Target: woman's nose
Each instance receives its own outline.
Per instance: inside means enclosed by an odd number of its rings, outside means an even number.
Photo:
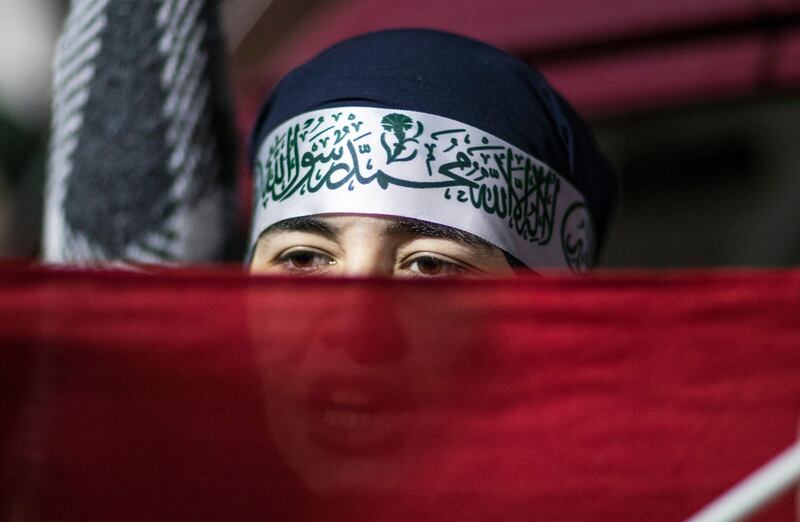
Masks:
[[[399,364],[409,353],[408,340],[397,317],[389,293],[374,287],[376,283],[360,282],[353,282],[341,288],[342,294],[338,300],[337,309],[330,314],[319,327],[317,340],[325,350],[339,350],[345,353],[357,364],[365,366],[389,366]]]
[[[352,248],[348,251],[344,261],[343,275],[355,277],[389,277],[394,275],[394,258],[390,252],[385,252],[379,248],[366,248],[370,245],[363,245],[363,248]]]

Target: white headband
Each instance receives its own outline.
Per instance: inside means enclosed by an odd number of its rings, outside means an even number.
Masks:
[[[253,252],[258,237],[267,227],[286,219],[319,214],[342,213],[389,215],[423,220],[462,230],[492,243],[533,268],[568,268],[578,271],[591,266],[594,247],[593,225],[583,196],[572,185],[544,163],[516,147],[475,127],[444,117],[420,112],[364,107],[338,107],[307,112],[280,125],[270,133],[259,147],[255,161],[256,191],[249,252]]]

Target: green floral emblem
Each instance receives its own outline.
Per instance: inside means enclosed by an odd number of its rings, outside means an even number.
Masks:
[[[381,121],[381,125],[387,132],[382,133],[381,138],[381,143],[387,155],[387,164],[397,161],[409,161],[415,158],[417,151],[415,148],[409,155],[401,156],[407,149],[410,143],[419,143],[418,138],[423,132],[423,126],[421,122],[416,122],[417,129],[415,134],[411,137],[407,137],[407,132],[414,128],[414,120],[404,114],[396,113],[392,113],[384,116]],[[386,137],[388,133],[392,134],[394,143],[390,145],[387,141]]]

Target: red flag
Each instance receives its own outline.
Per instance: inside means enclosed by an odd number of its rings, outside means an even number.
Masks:
[[[579,277],[423,281],[265,278],[222,269],[144,273],[5,267],[0,270],[0,406],[1,514],[6,520],[190,520],[351,519],[683,520],[793,441],[800,412],[800,275],[799,271],[614,274]],[[787,520],[792,504],[787,498],[763,514],[762,520]]]

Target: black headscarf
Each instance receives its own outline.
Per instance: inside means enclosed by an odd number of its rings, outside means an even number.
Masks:
[[[342,106],[360,106],[410,110],[443,116],[469,124],[508,142],[547,164],[574,185],[584,196],[594,223],[596,246],[601,244],[610,213],[616,201],[617,181],[611,166],[597,148],[590,130],[570,106],[544,79],[539,72],[517,58],[497,48],[462,36],[433,30],[417,29],[403,29],[376,32],[352,38],[331,47],[284,77],[274,90],[261,109],[252,137],[251,164],[261,143],[274,128],[290,118],[312,110]]]

